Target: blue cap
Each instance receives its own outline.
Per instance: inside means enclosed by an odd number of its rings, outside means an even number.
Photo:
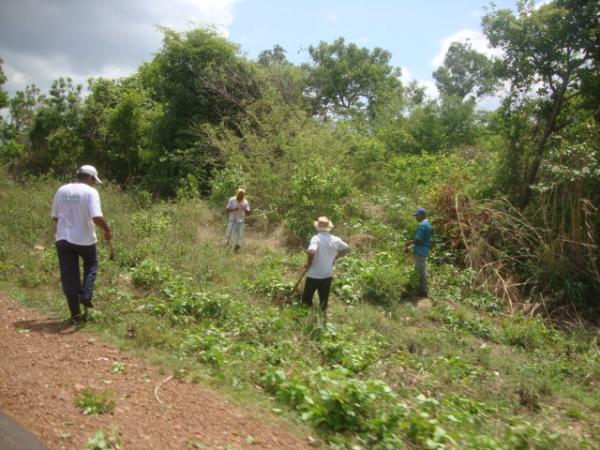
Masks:
[[[420,214],[426,215],[427,213],[426,209],[424,208],[418,208],[413,214],[413,216],[416,216]]]

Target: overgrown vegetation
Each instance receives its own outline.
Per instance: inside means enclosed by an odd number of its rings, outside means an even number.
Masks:
[[[11,98],[1,90],[0,106],[8,106],[9,118],[0,122],[0,158],[17,177],[48,175],[67,178],[82,161],[93,162],[106,177],[126,188],[170,196],[210,195],[221,203],[239,184],[248,187],[264,227],[284,223],[293,242],[300,243],[311,230],[305,217],[326,214],[336,223],[352,222],[356,229],[373,218],[374,207],[386,216],[400,216],[393,207],[419,203],[430,207],[444,225],[469,232],[451,236],[440,233],[440,243],[454,252],[454,259],[472,266],[490,288],[502,287],[506,298],[534,301],[561,316],[584,311],[584,318],[596,318],[600,285],[598,245],[600,182],[598,92],[598,17],[592,0],[558,0],[536,7],[532,1],[518,2],[517,11],[492,9],[482,18],[482,30],[499,55],[491,59],[464,43],[451,44],[443,64],[433,73],[441,96],[430,100],[416,83],[404,85],[399,81],[400,70],[390,65],[391,55],[385,49],[364,49],[341,38],[309,47],[310,63],[297,67],[288,61],[281,46],[262,52],[256,62],[242,58],[239,47],[209,30],[196,29],[181,34],[165,28],[162,48],[132,76],[118,80],[90,79],[87,96],[68,79],[58,79],[47,94],[31,85]],[[504,95],[500,108],[492,112],[476,111],[477,100],[492,93]],[[511,232],[497,235],[496,228],[509,228]],[[407,224],[392,223],[398,230]],[[509,84],[508,93],[499,88]]]
[[[102,187],[104,209],[116,235],[117,261],[103,264],[97,293],[99,308],[88,325],[130,347],[170,355],[172,363],[187,372],[207,372],[234,391],[252,393],[258,388],[276,403],[272,406],[314,426],[332,447],[398,448],[404,445],[425,448],[593,448],[598,445],[600,359],[597,332],[600,284],[598,238],[600,230],[600,128],[598,103],[598,17],[594,1],[555,0],[536,7],[529,1],[518,2],[517,11],[490,9],[481,24],[492,46],[503,51],[490,60],[467,44],[454,43],[434,76],[441,96],[430,100],[416,83],[403,86],[386,50],[361,48],[342,39],[309,47],[310,64],[294,66],[279,46],[263,51],[256,62],[242,58],[238,46],[203,28],[183,33],[165,29],[163,47],[131,77],[118,80],[90,79],[89,94],[62,78],[44,95],[32,86],[10,98],[0,91],[0,106],[9,105],[9,118],[0,122],[0,161],[7,167],[0,180],[0,280],[18,297],[54,312],[62,311],[50,225],[45,213],[55,189],[82,163],[93,163],[110,182]],[[270,301],[286,296],[299,275],[303,259],[300,253],[317,215],[328,215],[355,250],[338,264],[330,324],[294,306],[277,309]],[[411,212],[417,205],[428,207],[436,231],[431,263],[433,308],[420,311],[410,303],[414,274],[402,244],[415,233]],[[242,255],[231,256],[220,246],[222,222],[215,214],[238,186],[246,186],[253,210]],[[496,111],[477,111],[477,100],[490,93],[503,93]]]
[[[101,188],[105,211],[116,231],[116,261],[107,261],[107,250],[100,244],[102,262],[96,293],[96,312],[85,327],[122,346],[160,360],[174,372],[189,380],[209,379],[237,397],[262,401],[264,406],[309,425],[333,448],[445,448],[593,448],[598,445],[600,358],[597,334],[584,328],[560,330],[538,317],[511,314],[504,300],[480,289],[477,272],[447,264],[444,248],[436,248],[432,270],[432,308],[417,309],[402,293],[411,290],[411,268],[395,246],[406,234],[389,223],[366,220],[359,227],[372,231],[378,238],[357,243],[352,255],[340,260],[329,323],[295,305],[277,308],[270,300],[297,279],[304,258],[299,252],[286,250],[280,235],[250,227],[243,254],[231,254],[220,245],[223,222],[220,211],[213,212],[209,202],[186,198],[176,201],[148,203],[145,195],[123,193],[110,184]],[[10,238],[3,248],[0,288],[13,296],[61,317],[68,313],[59,285],[51,232],[46,220],[31,213],[46,207],[58,182],[32,178],[27,185],[17,185],[4,174],[1,183],[0,230]],[[410,219],[410,209],[405,209],[400,224]]]

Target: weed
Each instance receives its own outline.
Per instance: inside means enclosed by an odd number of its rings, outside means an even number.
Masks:
[[[89,438],[86,444],[85,450],[116,450],[120,449],[121,441],[120,436],[116,429],[113,429],[111,433],[107,435],[101,430],[96,431],[93,436]]]
[[[126,369],[125,364],[124,364],[120,362],[115,362],[112,364],[111,371],[113,373],[118,374],[122,374],[126,372]]]
[[[121,439],[119,434],[116,429],[113,429],[111,433],[107,435],[101,430],[96,431],[92,437],[90,437],[86,444],[85,450],[117,450],[121,448]]]
[[[86,388],[79,392],[75,398],[75,405],[79,407],[85,415],[94,415],[108,413],[114,409],[116,402],[113,398],[114,394],[110,391],[100,391],[90,388]]]

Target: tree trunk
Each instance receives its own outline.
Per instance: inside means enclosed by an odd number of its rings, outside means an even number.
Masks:
[[[523,210],[527,207],[531,198],[531,186],[536,180],[538,171],[544,156],[547,142],[554,130],[556,125],[556,121],[562,105],[569,82],[567,77],[554,96],[552,109],[546,123],[543,134],[537,145],[534,158],[527,172],[520,204],[520,209]]]

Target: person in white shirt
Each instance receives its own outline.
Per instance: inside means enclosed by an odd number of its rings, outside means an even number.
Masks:
[[[334,264],[337,259],[346,255],[350,252],[350,246],[340,238],[330,233],[334,226],[332,222],[326,217],[322,216],[315,221],[314,225],[318,233],[311,238],[309,246],[307,250],[307,261],[305,266],[308,270],[302,297],[302,304],[308,307],[312,307],[314,293],[318,290],[321,311],[325,313],[328,307],[328,300],[333,277],[333,268]]]
[[[234,251],[238,252],[241,246],[241,242],[245,223],[245,215],[251,213],[248,201],[244,198],[246,193],[243,188],[239,188],[237,191],[235,196],[229,199],[225,210],[228,214],[228,222],[226,230],[225,245],[229,245],[230,240],[232,235],[235,235],[235,244]]]
[[[95,168],[89,165],[85,165],[78,168],[76,181],[62,186],[56,191],[53,202],[51,215],[55,223],[55,238],[60,271],[61,283],[67,300],[71,315],[71,321],[76,324],[82,320],[80,302],[87,308],[93,308],[92,300],[93,289],[98,266],[95,225],[103,229],[105,238],[111,241],[112,235],[102,213],[99,194],[93,186],[97,183],[101,183]],[[83,259],[83,281],[80,274],[79,258]]]

